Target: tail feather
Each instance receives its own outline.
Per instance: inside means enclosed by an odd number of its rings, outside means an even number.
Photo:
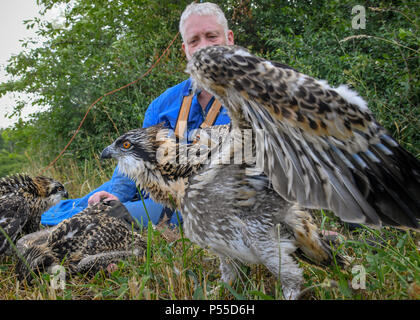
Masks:
[[[366,154],[361,155],[369,165],[365,173],[371,189],[367,197],[367,201],[375,208],[384,224],[390,225],[396,227],[408,227],[414,229],[419,229],[420,211],[420,163],[415,157],[405,150],[395,142],[394,147],[390,145],[386,145],[386,149],[376,146],[372,149],[372,153],[381,160],[376,163],[370,160]],[[384,154],[388,149],[392,154]]]
[[[29,283],[33,277],[33,273],[41,273],[47,271],[49,267],[55,264],[59,264],[57,260],[50,251],[40,246],[33,246],[25,251],[22,256],[19,260],[16,265],[16,272],[20,281],[27,280]]]

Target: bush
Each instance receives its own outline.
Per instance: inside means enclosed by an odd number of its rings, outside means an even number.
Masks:
[[[419,109],[419,23],[415,5],[408,1],[387,2],[367,1],[364,5],[366,12],[366,29],[352,29],[352,8],[361,1],[331,1],[309,0],[304,1],[230,0],[217,2],[226,13],[237,43],[264,57],[282,62],[314,77],[326,79],[333,85],[345,83],[357,91],[366,99],[377,118],[401,144],[418,157],[420,148]],[[61,26],[37,18],[26,23],[28,27],[39,26],[40,34],[48,38],[43,47],[25,51],[10,59],[6,71],[16,79],[0,85],[0,94],[13,91],[34,93],[39,97],[33,102],[48,107],[46,111],[35,114],[30,121],[17,123],[10,135],[16,147],[26,150],[33,157],[42,156],[44,163],[53,160],[72,137],[90,105],[104,94],[138,79],[157,59],[177,33],[179,16],[189,1],[142,1],[128,0],[101,2],[90,0],[79,0],[65,10],[66,20]],[[128,87],[105,97],[92,108],[79,132],[66,152],[81,163],[99,153],[105,145],[123,132],[141,125],[144,113],[149,103],[167,88],[185,79],[185,59],[180,48],[180,37],[148,76]],[[40,0],[45,9],[41,15],[55,4],[64,1]],[[17,101],[16,113],[22,108],[22,103]]]

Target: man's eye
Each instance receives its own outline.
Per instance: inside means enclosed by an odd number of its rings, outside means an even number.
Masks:
[[[129,149],[131,147],[131,143],[129,141],[125,141],[122,145],[124,149]]]

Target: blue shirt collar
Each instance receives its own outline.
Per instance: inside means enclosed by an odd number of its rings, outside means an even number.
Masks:
[[[192,84],[192,78],[188,78],[190,79],[187,79],[186,84],[183,91],[183,96],[187,96],[191,94],[193,85]]]

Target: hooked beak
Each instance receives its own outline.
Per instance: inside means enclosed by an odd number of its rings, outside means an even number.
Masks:
[[[114,152],[113,151],[112,145],[111,145],[107,147],[102,151],[101,155],[101,159],[108,159],[112,158]]]
[[[63,194],[63,198],[64,198],[68,199],[69,197],[69,195],[67,191],[65,190]]]

